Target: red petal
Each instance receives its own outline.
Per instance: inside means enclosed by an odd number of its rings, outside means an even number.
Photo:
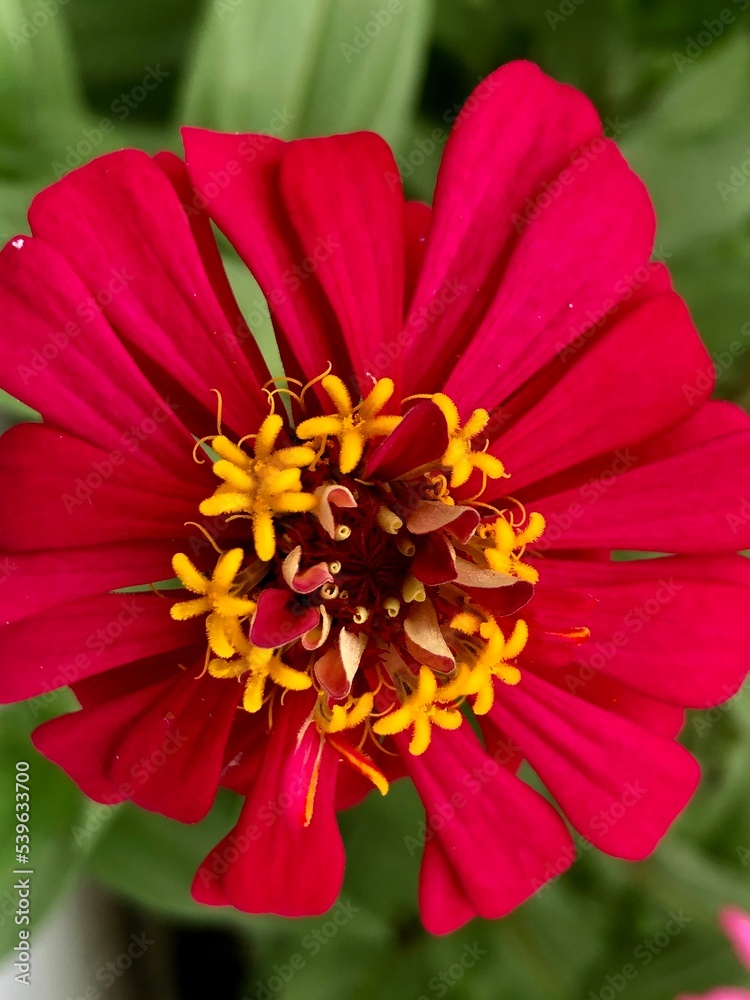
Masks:
[[[468,100],[453,128],[442,160],[434,200],[433,218],[425,261],[406,327],[411,339],[404,352],[405,393],[433,391],[444,382],[498,288],[504,264],[518,235],[513,216],[523,212],[527,201],[543,193],[543,184],[553,182],[562,168],[570,165],[571,154],[601,135],[601,126],[591,102],[572,88],[557,83],[528,63],[517,62],[505,66],[485,79]],[[510,333],[510,343],[529,337],[527,329]],[[546,273],[536,261],[531,272]],[[527,278],[517,292],[526,295]],[[488,365],[496,377],[496,366]]]
[[[469,542],[480,522],[480,517],[476,509],[464,506],[444,504],[437,501],[420,501],[411,509],[406,518],[407,529],[414,534],[421,535],[437,531],[444,528],[461,542]]]
[[[594,673],[603,673],[651,697],[679,706],[705,708],[727,700],[738,691],[750,667],[750,620],[746,612],[750,591],[750,560],[730,555],[705,558],[675,557],[623,563],[591,563],[583,561],[546,560],[543,567],[546,583],[558,582],[596,595],[600,603],[591,623],[591,639],[577,650],[579,684],[571,689],[577,693]]]
[[[227,741],[241,693],[240,685],[214,679],[206,674],[196,680],[195,672],[182,672],[174,664],[167,677],[151,661],[117,672],[118,693],[108,700],[47,722],[34,732],[34,743],[40,751],[64,769],[91,799],[109,804],[129,799],[142,806],[183,822],[197,822],[208,812],[216,795]]]
[[[405,205],[405,252],[406,256],[405,301],[408,308],[422,267],[426,250],[432,211],[428,205],[415,201],[407,201]]]
[[[223,392],[225,424],[241,435],[255,429],[267,413],[267,401],[259,389],[269,376],[257,350],[247,354],[237,349],[231,317],[226,315],[212,288],[178,196],[163,171],[144,152],[125,150],[102,156],[67,175],[35,198],[29,213],[33,233],[61,251],[100,302],[103,313],[124,340],[145,362],[154,385],[177,396],[181,415],[192,432],[203,434],[213,426],[216,402],[211,389]],[[118,281],[114,294],[107,291]]]
[[[305,827],[289,809],[296,797],[289,792],[287,767],[295,751],[299,730],[312,707],[313,699],[295,694],[274,716],[274,725],[268,737],[263,760],[236,827],[209,855],[201,866],[193,885],[193,894],[198,901],[213,905],[230,904],[243,911],[257,913],[274,913],[284,916],[307,916],[325,912],[334,903],[342,884],[344,868],[344,850],[334,811],[335,782],[338,765],[335,754],[326,747],[322,755],[311,823]]]
[[[178,622],[171,619],[169,609],[174,602],[152,594],[103,594],[53,606],[40,618],[26,618],[4,628],[4,655],[13,668],[0,673],[0,704],[24,700],[145,657],[180,649],[195,641],[203,630],[202,622]]]
[[[679,744],[655,735],[625,719],[565,693],[527,672],[517,687],[500,686],[490,717],[515,741],[576,829],[602,851],[634,861],[650,854],[692,796],[700,776],[697,762]]]
[[[182,408],[170,392],[163,399],[144,376],[101,313],[101,305],[62,256],[40,240],[22,236],[6,246],[0,254],[0,311],[2,315],[3,387],[44,415],[46,423],[71,433],[122,460],[139,451],[138,464],[161,473],[165,470],[176,476],[191,474],[193,439],[181,422]],[[109,275],[113,295],[117,280]]]
[[[421,538],[418,542],[416,554],[412,562],[411,569],[415,577],[427,586],[435,586],[454,580],[456,576],[456,555],[455,550],[449,541],[444,535],[437,533],[431,533]]]
[[[426,400],[418,403],[407,412],[399,425],[372,453],[366,461],[365,477],[388,482],[404,477],[421,466],[438,462],[448,446],[448,434],[445,418],[436,404]]]
[[[706,376],[693,396],[684,390],[696,380],[696,373],[714,372],[712,363],[695,330],[684,302],[671,292],[649,300],[582,349],[573,344],[568,355],[563,351],[557,364],[557,378],[536,404],[491,446],[490,452],[501,458],[511,473],[511,489],[517,490],[531,482],[542,479],[605,452],[632,445],[684,419],[711,390],[714,375]]]
[[[236,715],[229,737],[224,757],[224,764],[221,775],[221,785],[235,791],[244,796],[249,793],[261,763],[267,737],[265,729],[265,718],[239,710]]]
[[[476,406],[501,401],[598,320],[607,309],[613,309],[625,295],[627,277],[644,270],[651,257],[656,220],[647,193],[611,140],[598,139],[581,157],[587,169],[568,168],[569,184],[560,184],[561,191],[521,233],[498,280],[498,291],[479,327],[467,344],[465,333],[461,354],[444,388],[464,413]]]
[[[497,618],[514,614],[526,606],[531,600],[535,593],[534,585],[524,581],[518,581],[512,585],[493,589],[489,588],[478,588],[463,586],[463,590],[470,599]]]
[[[351,688],[351,682],[347,677],[339,650],[335,647],[331,647],[316,661],[314,669],[316,680],[331,698],[338,700],[345,698]]]
[[[299,638],[319,623],[320,613],[316,607],[308,607],[296,602],[293,594],[288,590],[272,588],[266,588],[260,594],[257,609],[250,628],[250,640],[254,645],[264,648],[274,648],[282,646]]]
[[[335,316],[315,274],[317,260],[305,260],[279,191],[280,166],[287,144],[266,135],[230,135],[189,128],[182,131],[188,169],[194,186],[211,217],[232,242],[264,292],[273,318],[286,374],[306,381],[317,377],[332,363],[334,372],[344,373],[351,370],[348,353]],[[318,247],[318,256],[334,251],[327,241],[327,232],[321,232]],[[230,181],[219,185],[214,178],[226,175]],[[318,384],[316,392],[327,398]]]
[[[750,421],[739,409],[728,404],[710,403],[679,429],[649,443],[601,460],[583,484],[533,501],[534,508],[544,515],[548,523],[540,547],[633,549],[662,552],[694,553],[731,552],[750,546]]]
[[[119,458],[45,425],[23,424],[12,428],[0,437],[0,472],[4,485],[0,495],[0,546],[6,549],[37,550],[42,539],[47,547],[57,549],[99,545],[139,538],[170,539],[177,545],[184,545],[188,533],[183,523],[194,519],[198,505],[207,495],[204,476],[210,476],[210,467],[193,466],[192,478],[181,480],[143,464],[140,449]],[[201,537],[199,548],[209,544]]]
[[[259,346],[248,327],[237,302],[227,276],[209,215],[203,210],[200,194],[194,190],[184,161],[171,152],[162,152],[155,155],[154,160],[167,176],[174,187],[187,215],[193,237],[215,294],[227,317],[232,335],[226,338],[226,349],[232,354],[243,353],[249,356],[251,365],[256,372],[265,372],[265,366]]]
[[[384,140],[371,133],[363,132],[291,143],[286,146],[281,162],[280,189],[288,217],[298,237],[301,257],[315,260],[315,274],[335,312],[363,395],[372,387],[372,380],[388,375],[394,378],[398,388],[398,338],[403,318],[404,277],[404,201],[400,183],[391,181],[400,175],[392,154]],[[321,253],[321,235],[328,247]]]
[[[410,608],[404,621],[404,633],[408,650],[417,661],[430,667],[434,670],[446,673],[452,671],[455,666],[455,658],[447,644],[439,624],[433,602],[427,599],[422,602],[414,602]]]
[[[620,716],[659,735],[672,739],[676,738],[684,725],[685,710],[644,695],[621,683],[605,675],[594,675],[579,688],[572,687],[577,680],[575,666],[572,671],[567,671],[564,679],[556,669],[543,674],[544,679],[577,695],[588,701]],[[539,672],[535,666],[534,672]]]
[[[302,555],[302,546],[298,545],[286,557],[283,562],[282,570],[285,582],[296,593],[308,595],[334,579],[326,562],[320,562],[299,573],[299,567]]]
[[[434,728],[430,748],[419,758],[408,753],[406,736],[395,737],[407,769],[424,804],[430,837],[425,848],[425,859],[420,880],[420,905],[425,926],[433,933],[450,933],[474,913],[489,919],[503,916],[519,905],[539,887],[568,866],[574,857],[572,842],[563,821],[549,803],[486,754],[473,734],[465,728],[449,733]],[[450,883],[445,870],[449,866],[454,874],[453,891],[446,897],[445,890]]]
[[[174,544],[151,541],[122,543],[89,548],[13,553],[0,553],[0,576],[8,584],[0,587],[0,619],[7,624],[20,619],[42,614],[53,604],[126,587],[167,579],[173,576],[170,561],[175,549]]]

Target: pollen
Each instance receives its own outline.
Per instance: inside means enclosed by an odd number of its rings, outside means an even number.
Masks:
[[[342,474],[352,473],[361,460],[368,440],[390,434],[400,424],[401,416],[379,415],[391,398],[395,389],[393,381],[388,377],[378,380],[369,394],[358,406],[354,406],[350,394],[343,381],[336,376],[328,375],[322,379],[322,386],[336,409],[336,414],[309,418],[298,425],[296,433],[301,440],[324,440],[329,437],[337,438],[340,446],[339,459],[339,469]]]
[[[245,557],[244,549],[236,548],[220,555],[210,579],[198,570],[184,553],[178,553],[173,557],[172,564],[176,576],[186,589],[200,596],[194,599],[176,603],[171,609],[171,615],[175,620],[182,621],[206,614],[206,630],[210,648],[219,657],[230,657],[236,654],[243,641],[240,620],[255,611],[257,603],[238,594],[240,587],[236,580]]]
[[[264,704],[266,683],[269,679],[285,691],[307,691],[312,685],[312,680],[309,674],[294,669],[288,666],[275,654],[266,657],[268,650],[257,650],[253,646],[253,651],[243,659],[247,663],[250,675],[246,682],[243,698],[243,708],[250,713],[257,713]],[[265,655],[261,657],[252,656],[256,651]]]
[[[521,672],[513,662],[525,648],[529,635],[528,623],[521,619],[517,620],[510,635],[507,639],[494,617],[488,614],[484,620],[479,616],[468,612],[461,612],[451,622],[451,628],[475,638],[476,642],[471,660],[460,665],[455,694],[476,696],[472,706],[475,715],[484,715],[493,707],[495,695],[494,678],[507,685],[515,687],[521,680]]]
[[[508,573],[520,579],[533,584],[538,582],[539,574],[536,568],[522,561],[522,555],[526,546],[538,540],[543,534],[545,527],[545,519],[539,512],[531,512],[525,528],[517,529],[502,515],[489,525],[482,525],[478,531],[479,536],[490,542],[483,552],[489,567],[497,572]]]
[[[376,721],[372,727],[375,734],[384,736],[397,734],[411,728],[413,732],[408,750],[414,755],[421,755],[429,747],[433,725],[449,730],[454,730],[460,727],[463,717],[457,709],[443,707],[438,689],[437,680],[433,671],[428,667],[423,665],[420,669],[417,685],[406,697],[401,706]]]
[[[265,562],[273,558],[276,548],[274,518],[284,514],[307,512],[312,511],[318,502],[313,494],[302,492],[301,469],[311,466],[317,458],[315,451],[307,446],[293,446],[276,449],[276,443],[283,429],[283,420],[279,414],[271,413],[263,422],[255,438],[254,454],[250,455],[222,434],[212,439],[212,448],[220,456],[213,466],[213,470],[222,483],[211,497],[202,502],[199,509],[204,516],[239,514],[248,516],[252,520],[254,545],[258,558]]]
[[[446,421],[449,438],[449,443],[441,463],[451,470],[450,487],[456,488],[466,484],[476,468],[488,479],[501,479],[506,472],[500,460],[484,451],[474,451],[471,440],[483,432],[490,420],[489,413],[484,409],[475,409],[462,428],[458,410],[455,403],[446,394],[438,393],[432,396],[432,400],[440,409]]]

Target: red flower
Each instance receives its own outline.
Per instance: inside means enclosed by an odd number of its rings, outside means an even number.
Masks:
[[[185,131],[186,159],[125,151],[100,158],[40,193],[29,212],[32,233],[7,245],[0,264],[5,388],[43,413],[44,423],[14,427],[1,440],[0,544],[14,571],[2,590],[5,654],[0,696],[8,703],[71,685],[82,709],[38,728],[34,742],[98,802],[128,800],[190,823],[206,814],[221,783],[246,796],[238,825],[200,867],[193,892],[204,902],[291,915],[321,912],[334,903],[345,861],[335,812],[405,773],[413,780],[427,810],[419,903],[428,929],[447,932],[473,916],[500,917],[569,865],[575,850],[560,813],[514,773],[526,758],[574,828],[602,851],[631,860],[649,854],[689,798],[699,777],[696,762],[674,741],[686,708],[716,705],[737,690],[747,670],[749,565],[734,552],[750,545],[750,425],[739,409],[707,401],[713,368],[663,265],[651,262],[655,219],[647,196],[583,96],[525,64],[512,64],[486,79],[459,117],[444,154],[433,209],[404,200],[393,155],[378,137],[367,133],[285,143],[269,137]],[[230,238],[268,299],[286,376],[273,381],[229,289],[209,222]],[[668,553],[662,559],[610,560],[621,549]],[[186,592],[143,588],[177,576]]]

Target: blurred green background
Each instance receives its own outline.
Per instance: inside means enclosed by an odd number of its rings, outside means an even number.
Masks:
[[[480,78],[505,61],[524,56],[592,97],[613,136],[651,189],[660,220],[657,254],[668,263],[715,359],[721,396],[750,404],[750,108],[750,0],[402,0],[0,0],[0,236],[4,242],[23,230],[31,194],[77,164],[116,147],[179,148],[178,124],[273,132],[285,138],[371,127],[392,141],[410,195],[429,201],[448,123]],[[96,878],[112,892],[133,925],[155,927],[163,978],[158,988],[141,975],[137,996],[313,999],[464,997],[491,1000],[614,1000],[664,1000],[719,984],[743,984],[743,972],[716,927],[717,909],[732,902],[750,911],[750,701],[745,691],[727,707],[687,720],[683,739],[701,760],[705,777],[699,795],[654,857],[639,865],[616,862],[584,849],[574,869],[502,923],[475,922],[452,938],[432,939],[421,930],[416,909],[417,858],[403,841],[418,830],[421,812],[410,788],[397,786],[385,800],[370,800],[342,820],[350,859],[340,926],[329,919],[289,922],[201,910],[189,900],[189,882],[200,859],[225,831],[238,804],[223,796],[210,817],[197,827],[184,827],[127,807],[109,809],[87,803],[64,776],[32,753],[27,736],[36,723],[64,708],[65,696],[0,713],[0,776],[9,783],[17,759],[31,759],[34,796],[35,927],[40,927],[64,891],[81,875]],[[255,328],[269,330],[256,290],[227,250],[228,270]],[[4,952],[17,940],[6,903],[13,876],[3,870],[0,891],[0,946]],[[11,798],[0,795],[0,844],[12,840]],[[0,428],[23,418],[25,409],[5,398],[0,405]],[[276,988],[293,954],[303,956],[289,982]]]

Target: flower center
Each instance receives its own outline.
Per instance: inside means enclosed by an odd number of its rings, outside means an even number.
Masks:
[[[380,509],[368,487],[359,486],[351,491],[358,506],[341,512],[333,540],[315,517],[291,517],[278,541],[279,553],[285,557],[300,546],[308,563],[327,565],[334,580],[323,585],[319,593],[325,601],[328,612],[334,619],[355,629],[366,624],[369,629],[387,627],[397,615],[405,582],[409,576],[414,547],[402,530],[403,537],[383,529],[378,518]]]
[[[456,405],[444,394],[404,399],[397,413],[387,413],[395,386],[385,377],[356,405],[342,380],[328,373],[319,380],[330,402],[327,412],[305,415],[308,386],[269,392],[272,406],[279,391],[290,393],[304,417],[294,426],[272,411],[255,434],[234,442],[221,432],[202,440],[213,449],[217,489],[199,508],[206,518],[226,518],[237,531],[237,544],[220,554],[210,576],[199,571],[183,553],[173,557],[175,575],[196,598],[174,604],[171,615],[180,620],[206,615],[208,672],[244,684],[243,708],[252,714],[273,706],[279,692],[315,692],[309,722],[342,756],[383,790],[388,784],[363,748],[369,738],[378,749],[391,737],[408,730],[410,752],[420,754],[429,746],[433,726],[458,729],[468,709],[481,716],[492,708],[496,680],[513,686],[522,679],[517,662],[530,632],[519,612],[531,598],[539,571],[522,557],[544,531],[544,519],[509,498],[491,506],[479,500],[489,480],[506,477],[502,463],[486,449],[487,411],[476,409],[462,426]]]

